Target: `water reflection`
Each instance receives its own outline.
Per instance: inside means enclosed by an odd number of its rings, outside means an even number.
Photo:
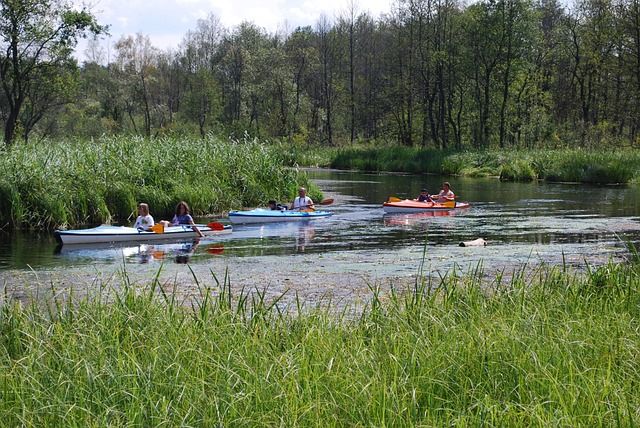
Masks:
[[[303,224],[299,225],[298,235],[295,240],[295,246],[296,252],[304,253],[307,246],[308,246],[315,235],[315,230],[311,223],[307,224]]]
[[[190,262],[191,257],[195,252],[200,242],[199,238],[195,240],[181,243],[176,247],[171,247],[167,248],[163,247],[159,248],[154,245],[150,252],[153,254],[154,259],[159,260],[164,260],[168,258],[174,258],[175,263],[182,264],[186,264]]]
[[[314,221],[301,221],[297,222],[278,222],[255,225],[236,226],[234,233],[237,238],[248,238],[247,241],[252,243],[252,247],[267,247],[275,245],[280,248],[284,245],[285,240],[293,238],[293,248],[295,252],[305,252],[315,236],[315,232]],[[256,237],[260,240],[261,244],[252,241],[251,237]],[[286,251],[278,251],[281,253],[286,253]],[[276,239],[283,242],[273,241]]]
[[[455,216],[457,210],[452,210],[448,211],[443,210],[439,211],[428,211],[416,213],[384,213],[383,220],[385,226],[409,226],[433,217],[440,217]]]
[[[131,263],[145,264],[170,261],[180,264],[190,263],[192,257],[196,252],[201,243],[199,239],[195,239],[169,244],[112,244],[96,244],[68,245],[58,246],[55,250],[55,254],[69,260],[79,261],[86,260],[117,261],[125,261]],[[209,254],[223,254],[224,248],[222,243],[214,243],[205,246],[205,252]]]

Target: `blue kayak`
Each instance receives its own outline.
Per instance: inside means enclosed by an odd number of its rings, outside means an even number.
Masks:
[[[286,210],[274,210],[259,208],[246,211],[233,211],[229,212],[229,220],[234,224],[251,224],[277,222],[282,222],[301,221],[327,217],[328,217],[334,214],[328,211],[308,211]]]

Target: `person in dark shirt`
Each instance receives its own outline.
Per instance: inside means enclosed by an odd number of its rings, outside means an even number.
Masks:
[[[268,203],[269,208],[272,210],[278,210],[283,211],[281,210],[286,210],[287,208],[286,206],[278,203],[274,200],[269,200]]]
[[[171,226],[176,226],[186,224],[192,225],[194,222],[192,217],[190,214],[190,210],[188,204],[184,201],[180,201],[177,205],[175,209],[175,214],[171,222]]]
[[[420,194],[417,198],[417,201],[420,202],[430,202],[432,201],[431,197],[428,193],[426,189],[422,189]]]
[[[165,227],[168,226],[191,225],[193,230],[199,237],[203,237],[204,235],[194,223],[192,216],[190,214],[190,209],[188,205],[185,201],[180,201],[177,205],[175,209],[175,215],[170,223],[164,220],[161,222],[165,223]]]

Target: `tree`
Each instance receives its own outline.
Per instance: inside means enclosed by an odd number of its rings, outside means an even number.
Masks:
[[[185,75],[181,77],[184,82],[184,96],[183,111],[186,118],[197,123],[200,135],[204,138],[208,130],[207,128],[214,119],[221,103],[220,86],[216,79],[216,74],[219,68],[220,58],[219,50],[221,42],[225,36],[225,30],[222,26],[218,17],[210,13],[207,18],[198,20],[196,29],[187,33],[183,40],[180,62]]]
[[[302,28],[297,28],[290,36],[287,40],[285,46],[286,60],[291,69],[291,81],[294,87],[294,98],[295,98],[292,117],[294,132],[299,133],[304,130],[310,128],[315,130],[315,127],[309,118],[318,116],[313,114],[317,108],[315,102],[309,109],[304,109],[304,104],[308,97],[305,97],[305,93],[312,93],[313,71],[317,67],[314,61],[316,58],[313,41],[314,37],[313,31],[311,27],[307,26]],[[307,110],[309,114],[305,123],[301,118]]]
[[[348,38],[348,69],[349,91],[349,107],[350,121],[349,125],[350,131],[350,143],[353,144],[356,136],[355,124],[356,116],[355,89],[355,59],[357,12],[357,5],[355,0],[348,0],[346,14],[340,18],[338,24],[346,30],[345,32]]]
[[[34,76],[50,76],[58,68],[64,74],[65,68],[60,65],[68,62],[79,37],[84,37],[89,33],[100,34],[106,31],[106,27],[99,25],[93,15],[86,9],[77,10],[59,0],[0,0],[0,78],[7,108],[4,130],[4,140],[7,145],[14,143],[20,115],[27,97],[32,90],[31,85]],[[39,86],[40,90],[48,91],[46,87]],[[31,98],[38,99],[33,92]]]
[[[473,132],[473,141],[477,147],[488,147],[494,134],[492,127],[495,118],[493,113],[497,103],[496,96],[504,96],[501,90],[502,85],[497,78],[504,61],[508,47],[508,33],[505,28],[504,2],[508,0],[486,0],[486,1],[475,4],[468,9],[468,18],[467,37],[471,42],[471,55],[472,65],[465,68],[470,71],[471,79],[474,83],[473,91],[477,110],[477,119]]]
[[[70,62],[54,68],[52,67],[42,69],[31,77],[23,106],[19,118],[22,133],[24,141],[28,141],[30,133],[47,112],[51,110],[69,103],[73,102],[78,83],[76,63]]]
[[[139,101],[143,114],[144,136],[151,137],[152,115],[151,117],[152,109],[156,104],[152,103],[150,85],[153,81],[157,70],[157,63],[159,53],[157,49],[153,47],[148,36],[138,33],[135,37],[131,36],[122,36],[115,46],[118,52],[118,56],[117,60],[120,71],[124,73],[125,81],[128,85],[131,92],[131,100],[135,100]],[[137,129],[135,122],[134,114],[136,105],[129,101],[127,106],[127,110],[134,129]]]
[[[316,48],[318,52],[320,67],[320,76],[321,88],[320,92],[324,111],[324,132],[326,141],[329,146],[334,145],[334,114],[333,110],[335,106],[335,86],[334,79],[337,67],[336,40],[335,33],[329,20],[326,15],[321,15],[316,24],[317,42]]]

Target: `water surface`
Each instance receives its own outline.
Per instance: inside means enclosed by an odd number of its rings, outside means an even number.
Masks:
[[[626,244],[640,244],[640,192],[637,187],[593,186],[573,184],[523,183],[504,183],[494,179],[447,178],[460,200],[471,202],[471,208],[448,213],[384,214],[381,203],[389,197],[416,197],[423,186],[436,193],[444,177],[345,172],[321,170],[309,171],[313,180],[335,204],[322,208],[333,211],[333,217],[301,223],[279,223],[250,226],[235,225],[233,234],[192,242],[133,245],[57,246],[51,233],[32,233],[0,234],[0,281],[16,286],[34,279],[78,284],[94,280],[96,276],[114,276],[125,266],[128,275],[140,278],[150,277],[162,267],[163,275],[176,281],[188,281],[194,274],[208,276],[227,272],[242,285],[267,287],[277,284],[279,290],[298,287],[308,292],[310,287],[320,294],[327,291],[322,282],[348,293],[353,282],[369,285],[373,282],[412,278],[423,260],[428,272],[445,272],[453,268],[468,269],[481,263],[487,271],[511,269],[525,263],[569,264],[575,266],[604,263],[611,259],[619,260],[627,255]],[[459,242],[479,238],[487,239],[488,247],[458,247]]]

